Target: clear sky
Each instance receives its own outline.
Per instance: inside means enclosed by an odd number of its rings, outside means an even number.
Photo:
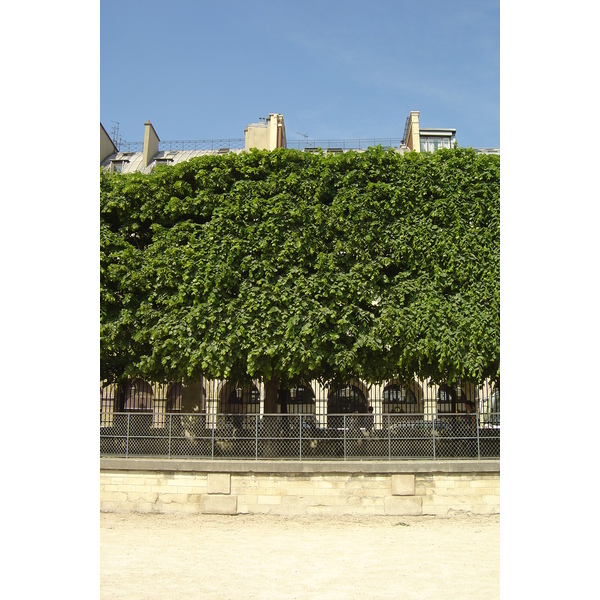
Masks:
[[[419,110],[421,127],[456,127],[458,146],[500,147],[500,0],[251,0],[160,0],[100,0],[100,120],[109,133],[118,121],[120,137],[126,141],[142,141],[144,121],[151,120],[161,140],[242,138],[245,126],[273,112],[283,113],[288,140],[302,139],[304,133],[314,140],[359,138],[402,137],[408,112]]]
[[[453,0],[276,2],[85,0],[5,2],[0,23],[2,63],[2,232],[0,246],[2,283],[3,399],[28,408],[26,427],[5,427],[4,447],[19,449],[19,460],[5,460],[4,474],[19,490],[18,502],[11,502],[8,529],[11,552],[4,562],[3,587],[26,597],[45,597],[55,587],[67,598],[86,597],[85,589],[99,590],[99,532],[96,507],[98,443],[90,425],[98,422],[99,208],[98,115],[109,130],[115,119],[125,140],[141,141],[144,121],[151,118],[162,140],[242,136],[246,124],[277,110],[284,114],[288,138],[298,131],[315,137],[401,136],[406,115],[412,109],[420,110],[422,125],[456,127],[460,145],[496,146],[502,130],[501,320],[503,409],[502,486],[502,597],[582,597],[596,586],[596,556],[581,539],[595,539],[598,527],[584,499],[583,510],[573,510],[573,485],[547,486],[562,471],[574,482],[587,482],[596,470],[597,441],[580,411],[594,406],[600,339],[598,222],[598,158],[591,142],[598,117],[598,5],[588,0],[561,2],[501,1],[502,117],[499,128],[499,2]],[[63,493],[46,494],[40,511],[39,489],[57,490],[56,464],[78,464],[77,502],[65,502]],[[48,439],[50,407],[60,408],[61,435]],[[543,405],[543,425],[523,407]],[[565,443],[549,443],[548,430],[560,432]],[[565,416],[573,415],[584,428],[565,427]],[[23,533],[23,523],[37,533],[35,545]],[[531,470],[522,466],[544,452]],[[557,539],[569,552],[557,552]],[[576,460],[564,448],[577,450]]]

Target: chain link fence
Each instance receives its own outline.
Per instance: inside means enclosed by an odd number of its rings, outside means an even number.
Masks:
[[[164,414],[158,422],[153,413],[143,412],[113,413],[111,424],[100,427],[100,448],[102,456],[221,459],[318,460],[379,460],[469,458],[500,458],[500,429],[493,414],[491,422],[485,423],[475,414],[449,414],[433,418],[425,414],[384,414],[376,425],[371,414],[328,414],[326,424],[318,422],[313,414],[218,414],[214,415],[187,413]]]

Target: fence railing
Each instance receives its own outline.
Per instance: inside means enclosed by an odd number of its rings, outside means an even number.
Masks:
[[[403,140],[400,138],[358,138],[356,139],[340,139],[318,140],[307,139],[301,140],[287,140],[287,148],[309,151],[321,148],[325,151],[334,152],[339,152],[349,150],[362,150],[370,147],[381,146],[385,148],[399,148],[402,144]]]
[[[372,414],[327,414],[326,424],[320,423],[315,415],[247,414],[198,414],[164,413],[158,418],[150,412],[136,413],[113,413],[110,426],[100,426],[100,450],[102,456],[218,459],[319,460],[384,460],[469,458],[473,459],[500,458],[500,427],[487,422],[483,424],[476,414],[452,414],[431,416],[423,414],[384,414],[375,427]]]
[[[293,149],[309,151],[315,151],[320,148],[330,152],[340,152],[348,150],[363,150],[370,147],[381,146],[385,148],[399,148],[403,142],[402,138],[358,138],[354,139],[339,139],[317,140],[308,139],[298,140],[287,140],[286,145],[288,149]],[[220,150],[240,150],[245,148],[245,138],[225,138],[221,139],[201,140],[174,140],[160,141],[158,147],[159,151]],[[129,142],[120,140],[119,151],[124,152],[143,152],[143,141]]]

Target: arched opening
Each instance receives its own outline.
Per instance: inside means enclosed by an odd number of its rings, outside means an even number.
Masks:
[[[219,399],[218,412],[225,414],[256,414],[260,412],[260,392],[255,384],[247,384],[226,382],[222,387],[219,394]]]
[[[327,410],[328,414],[368,413],[368,403],[364,392],[356,384],[348,383],[349,384],[334,388],[328,394]]]
[[[382,402],[382,414],[404,414],[420,412],[416,393],[409,386],[396,382],[390,382],[384,388]]]
[[[454,388],[449,386],[446,384],[441,384],[438,389],[436,401],[437,401],[437,414],[448,414],[457,412],[456,408],[457,406],[457,392]]]
[[[347,384],[333,387],[328,394],[327,407],[327,415],[346,414],[364,414],[369,412],[369,408],[365,393],[359,384],[352,382],[348,382]],[[328,416],[328,423],[330,427],[333,422]]]
[[[254,415],[260,413],[260,392],[256,385],[247,383],[235,383],[226,382],[221,389],[219,396],[219,408],[218,412],[226,415],[225,422],[233,425],[236,430],[241,430],[245,424],[249,426],[254,423],[254,419],[244,419],[244,415]]]
[[[479,410],[483,426],[497,428],[500,426],[500,386],[499,381],[490,386],[488,394],[479,400]]]
[[[153,406],[154,393],[151,385],[147,382],[139,378],[128,381],[124,391],[124,401],[123,410],[127,412],[131,411],[148,412],[152,412]]]
[[[327,427],[338,429],[359,426],[364,419],[370,422],[363,424],[367,427],[371,426],[372,417],[369,410],[369,406],[366,395],[366,389],[361,382],[351,381],[344,384],[332,387],[328,395],[327,408]],[[346,414],[356,414],[369,415],[358,419],[352,417],[334,416]]]
[[[312,387],[303,380],[301,382],[292,386],[288,389],[280,389],[278,396],[278,409],[281,414],[307,414],[314,415],[316,410],[315,395]]]
[[[166,412],[181,412],[182,400],[183,386],[181,382],[170,385],[167,393],[166,404]]]
[[[439,385],[436,398],[437,414],[464,413],[470,413],[475,412],[473,400],[474,390],[474,386],[468,383],[463,385],[459,384],[453,386],[443,383]]]
[[[167,404],[166,408],[167,412],[201,413],[205,412],[205,391],[201,382],[192,382],[184,384],[179,382],[172,385],[169,389],[167,396]]]
[[[491,397],[490,409],[490,424],[499,428],[500,424],[500,386],[499,382],[493,386]]]

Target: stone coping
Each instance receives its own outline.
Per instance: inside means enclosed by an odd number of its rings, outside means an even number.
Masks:
[[[254,473],[287,474],[349,473],[358,475],[363,474],[428,473],[500,473],[500,460],[413,460],[391,461],[316,461],[220,460],[141,458],[122,458],[104,457],[100,459],[100,471],[120,470],[131,471],[202,472]]]

